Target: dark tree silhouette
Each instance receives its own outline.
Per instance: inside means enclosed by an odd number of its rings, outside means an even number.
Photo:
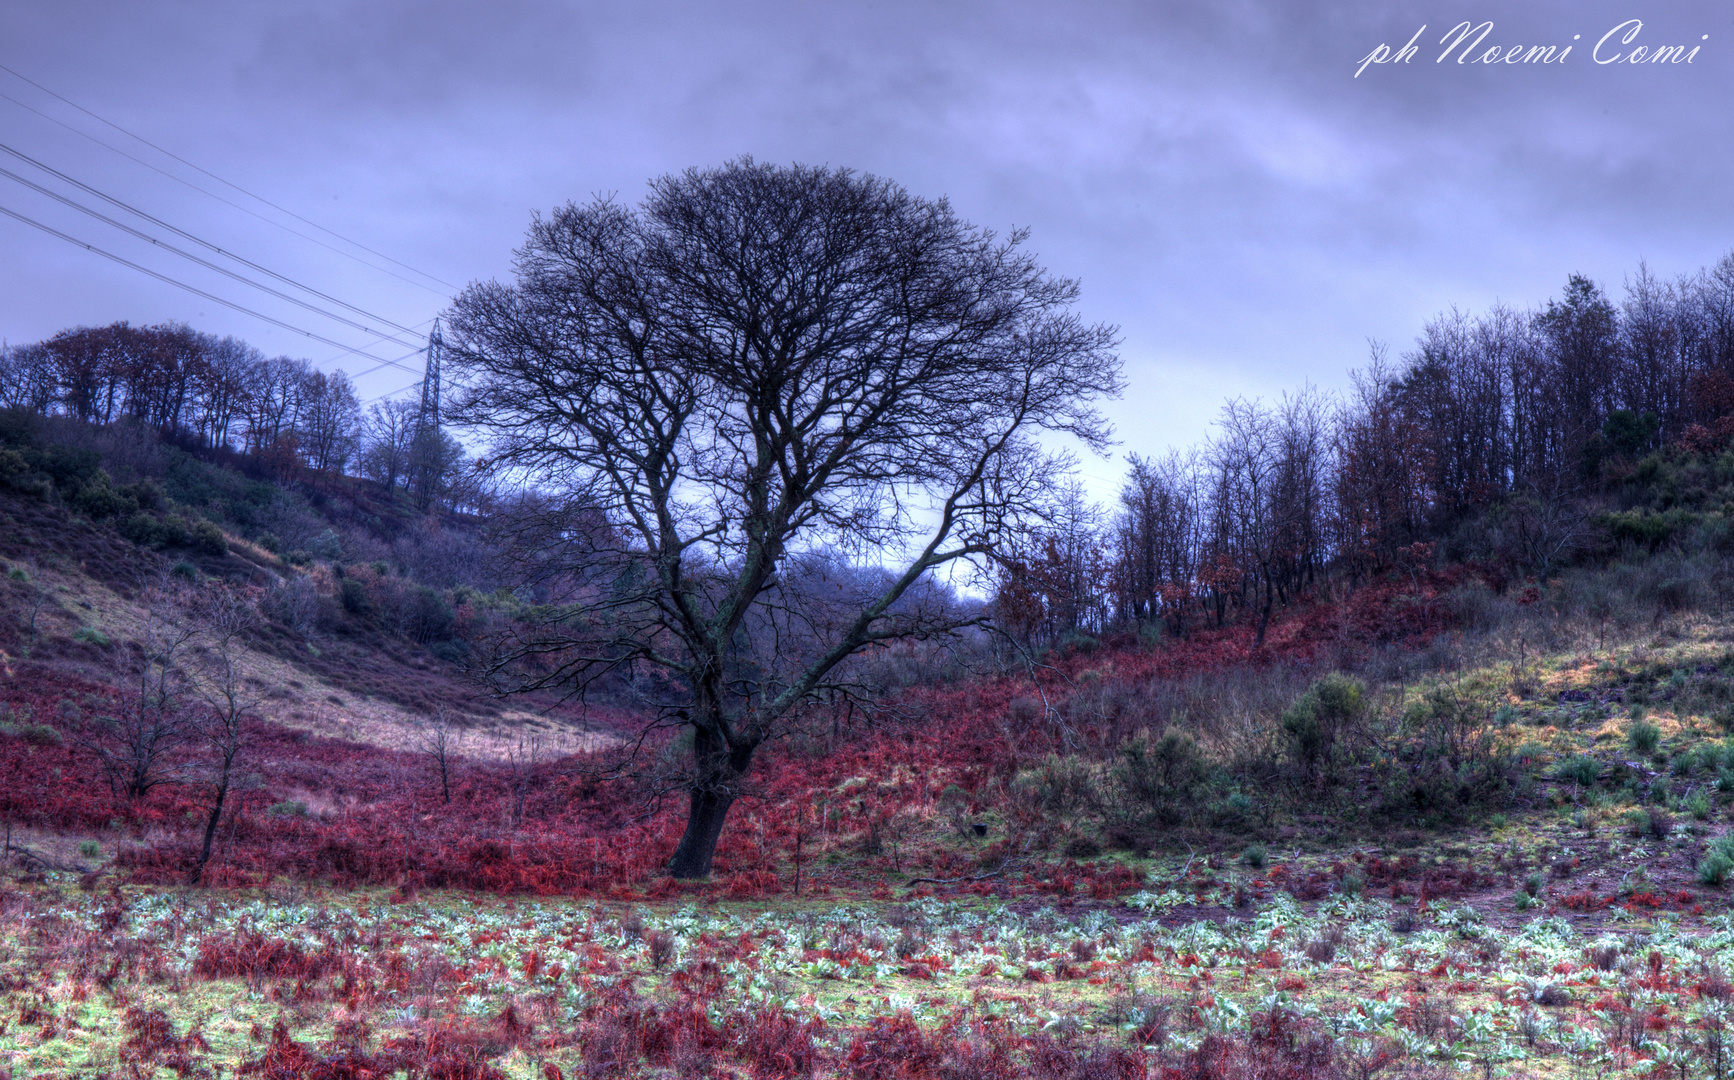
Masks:
[[[536,218],[516,262],[516,284],[475,284],[455,302],[450,366],[460,387],[451,417],[492,436],[494,471],[514,470],[564,499],[556,510],[523,518],[531,561],[554,604],[535,629],[502,642],[486,668],[501,689],[563,687],[574,693],[625,669],[661,668],[659,724],[678,727],[691,755],[678,780],[690,797],[690,820],[670,867],[677,878],[708,875],[717,838],[755,752],[815,702],[855,689],[847,660],[872,644],[949,633],[977,619],[921,586],[938,567],[992,558],[1017,516],[1037,509],[1067,464],[1034,442],[1037,431],[1066,432],[1099,449],[1109,432],[1090,402],[1121,390],[1114,328],[1083,323],[1072,311],[1077,284],[1048,276],[1022,248],[1023,232],[1001,239],[959,220],[945,201],[922,200],[887,180],[827,168],[773,167],[748,160],[659,179],[637,209],[604,198]],[[895,573],[833,580],[821,594],[790,569],[833,549],[896,565]]]

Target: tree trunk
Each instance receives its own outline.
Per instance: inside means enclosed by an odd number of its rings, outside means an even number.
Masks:
[[[703,878],[710,875],[714,852],[726,815],[734,799],[733,793],[694,789],[691,794],[691,808],[685,833],[669,865],[672,877],[683,879]]]
[[[1256,636],[1255,649],[1261,649],[1264,645],[1268,623],[1272,612],[1273,600],[1272,588],[1268,572],[1265,578],[1265,595],[1260,611]]]
[[[210,811],[204,833],[201,852],[191,877],[191,884],[197,886],[202,880],[202,876],[212,851],[214,836],[217,830],[226,795],[226,784],[217,790],[213,805]]]

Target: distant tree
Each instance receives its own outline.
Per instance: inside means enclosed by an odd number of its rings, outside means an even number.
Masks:
[[[959,220],[946,203],[919,199],[886,180],[825,168],[764,166],[745,159],[716,169],[660,178],[636,210],[603,199],[536,218],[517,257],[515,285],[476,284],[455,302],[449,370],[461,385],[453,417],[493,436],[492,469],[512,469],[568,496],[562,511],[524,524],[531,567],[549,596],[566,602],[533,630],[501,642],[485,670],[501,689],[582,688],[627,668],[661,668],[658,723],[690,738],[690,760],[674,780],[691,798],[687,829],[669,865],[677,878],[708,875],[716,842],[756,750],[818,701],[855,692],[845,661],[871,644],[948,634],[978,618],[937,605],[898,606],[926,576],[957,561],[990,559],[1002,546],[1010,521],[1042,501],[1063,465],[1031,438],[1039,430],[1066,432],[1101,448],[1108,431],[1090,401],[1121,389],[1112,328],[1084,325],[1072,311],[1077,285],[1048,276],[1022,248],[1022,232],[1000,240]],[[806,648],[783,648],[781,631],[803,621],[798,599],[783,591],[787,561],[831,548],[896,560],[899,569],[868,595],[852,596],[848,617],[817,624]]]
[[[301,390],[303,404],[296,430],[307,466],[317,474],[336,475],[343,473],[357,451],[361,435],[361,417],[359,401],[347,376],[341,371],[329,373],[313,370],[305,376]]]
[[[240,665],[246,635],[257,625],[253,606],[235,594],[222,589],[205,595],[196,622],[202,647],[193,666],[192,686],[203,707],[192,712],[191,739],[201,745],[206,754],[193,768],[191,780],[205,791],[208,807],[200,852],[191,875],[191,884],[200,884],[212,852],[214,839],[230,795],[243,780],[242,770],[252,746],[252,714],[263,699],[253,691]]]
[[[408,450],[407,479],[419,507],[425,511],[448,494],[461,471],[465,456],[463,446],[443,427],[430,424],[423,424],[414,428]]]
[[[417,408],[416,403],[400,399],[389,399],[372,405],[363,424],[363,448],[360,461],[363,474],[386,487],[388,491],[395,491],[400,480],[404,480],[410,472],[412,448],[417,429]]]
[[[1120,493],[1120,511],[1114,530],[1114,577],[1121,617],[1140,622],[1163,619],[1177,636],[1184,632],[1187,608],[1195,601],[1203,525],[1200,467],[1196,454],[1183,455],[1176,451],[1158,462],[1130,454],[1128,474]]]
[[[34,413],[46,413],[58,397],[58,387],[47,350],[40,344],[22,346],[0,345],[0,408],[18,408]]]
[[[112,716],[93,718],[78,733],[78,742],[96,758],[114,791],[136,801],[161,785],[177,779],[169,766],[194,736],[189,707],[190,686],[183,665],[197,629],[188,617],[185,591],[163,582],[147,588],[142,597],[146,617],[134,641],[114,644],[119,703]]]
[[[258,350],[233,337],[219,339],[207,338],[205,342],[204,361],[195,375],[195,390],[197,406],[197,433],[204,444],[215,448],[228,447],[238,422],[247,412],[254,371],[265,362]]]
[[[1563,299],[1551,301],[1534,319],[1546,351],[1545,375],[1556,396],[1557,406],[1551,421],[1562,450],[1556,468],[1574,473],[1582,469],[1590,442],[1618,403],[1619,351],[1619,314],[1596,283],[1581,275],[1570,275]]]

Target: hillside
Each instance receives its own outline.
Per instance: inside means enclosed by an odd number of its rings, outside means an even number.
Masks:
[[[151,583],[191,561],[201,588],[298,571],[234,536],[226,555],[149,551],[54,506],[8,499],[7,580],[8,658],[0,755],[14,869],[0,918],[9,998],[0,1054],[28,1075],[78,1075],[87,1068],[251,1067],[268,1075],[667,1075],[1294,1076],[1423,1074],[1459,1059],[1507,1076],[1714,1060],[1718,1001],[1727,993],[1728,801],[1734,790],[1734,627],[1668,550],[1498,595],[1473,570],[1422,570],[1278,611],[1261,647],[1249,622],[1195,631],[1184,640],[1075,642],[1025,669],[912,685],[870,726],[833,728],[775,748],[725,835],[713,881],[681,886],[660,873],[681,816],[629,782],[599,783],[583,756],[516,759],[480,734],[452,758],[448,802],[434,760],[411,739],[415,685],[471,696],[456,665],[421,647],[326,629],[297,642],[277,628],[248,642],[251,677],[289,691],[263,708],[246,790],[224,827],[202,892],[184,893],[203,803],[197,782],[166,784],[141,801],[116,798],[80,748],[78,725],[118,704],[100,673],[143,621]],[[521,715],[478,699],[469,712],[478,732],[507,732]],[[193,895],[206,912],[195,926],[173,912],[172,897]],[[47,593],[33,639],[24,620],[32,588]],[[72,944],[97,925],[123,930],[77,953]],[[1330,672],[1346,672],[1358,704],[1333,695]],[[1338,719],[1326,750],[1308,725]],[[336,581],[316,567],[306,575],[319,595]]]

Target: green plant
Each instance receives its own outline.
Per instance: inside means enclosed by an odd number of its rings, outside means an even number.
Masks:
[[[1556,764],[1553,775],[1558,779],[1586,787],[1595,784],[1602,768],[1600,763],[1594,756],[1578,754],[1563,759]]]
[[[1684,801],[1684,809],[1696,820],[1703,821],[1709,818],[1713,809],[1713,805],[1707,792],[1702,789],[1697,789]]]
[[[1659,807],[1638,808],[1628,811],[1625,818],[1628,830],[1635,837],[1663,840],[1672,833],[1674,822],[1672,816],[1666,809]]]
[[[14,734],[30,745],[47,747],[60,745],[63,741],[62,733],[56,728],[46,724],[32,723],[23,723],[12,730]]]
[[[220,557],[227,554],[229,549],[228,542],[220,527],[208,520],[202,520],[194,523],[189,531],[189,545],[200,554],[215,557]]]
[[[1310,777],[1322,779],[1334,771],[1336,745],[1340,734],[1360,720],[1365,711],[1365,688],[1361,682],[1344,674],[1333,672],[1314,682],[1307,690],[1282,716],[1283,728],[1290,740],[1292,752]]]
[[[1533,898],[1538,896],[1543,884],[1543,876],[1538,872],[1532,872],[1525,879],[1523,891]]]
[[[1261,844],[1253,844],[1245,849],[1242,858],[1244,864],[1254,869],[1261,869],[1266,865],[1268,860],[1266,848]]]
[[[1628,745],[1636,754],[1649,755],[1655,751],[1660,742],[1660,731],[1657,726],[1646,721],[1639,721],[1630,727],[1627,734]]]
[[[1706,855],[1700,862],[1697,869],[1698,880],[1705,885],[1716,886],[1722,885],[1734,870],[1734,834],[1724,834],[1712,842]]]
[[[362,582],[352,577],[346,577],[340,583],[339,594],[342,607],[347,612],[354,615],[363,616],[369,614],[372,608],[366,588]]]
[[[98,858],[101,854],[101,847],[99,843],[93,840],[85,840],[79,846],[80,854],[87,858]]]
[[[266,811],[273,816],[289,817],[305,817],[308,812],[307,807],[304,802],[288,800],[272,804]]]
[[[75,640],[95,645],[99,647],[107,647],[110,643],[109,637],[101,630],[95,627],[85,626],[79,628],[74,635]]]
[[[174,564],[170,572],[173,576],[192,582],[196,582],[200,576],[197,566],[188,560],[181,560]]]

